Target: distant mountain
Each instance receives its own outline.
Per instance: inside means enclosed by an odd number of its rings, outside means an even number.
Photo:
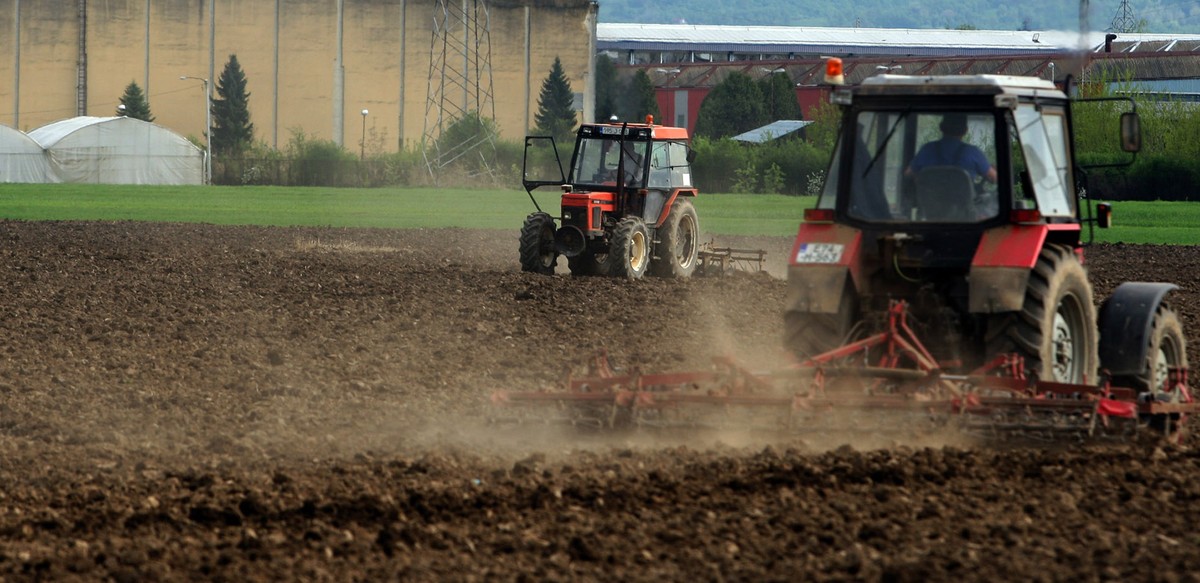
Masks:
[[[600,0],[599,21],[607,23],[623,22],[657,24],[770,25],[792,26],[945,29],[961,28],[995,30],[1079,30],[1079,4],[1071,2],[1048,2],[1044,0],[926,0],[901,3],[890,0],[856,0],[852,2],[829,2],[825,0],[768,0],[713,2],[697,2],[693,0]],[[1156,33],[1193,33],[1200,28],[1200,2],[1193,0],[1130,0],[1124,5],[1118,0],[1090,1],[1088,24],[1091,31],[1109,30]]]

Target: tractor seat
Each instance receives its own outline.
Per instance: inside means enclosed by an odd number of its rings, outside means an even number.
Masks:
[[[919,171],[916,176],[916,203],[919,215],[928,221],[939,222],[973,222],[977,220],[974,204],[975,189],[973,179],[967,170],[957,166],[930,166]]]

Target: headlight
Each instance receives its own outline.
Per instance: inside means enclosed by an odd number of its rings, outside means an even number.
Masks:
[[[563,220],[571,220],[573,215],[569,212],[563,212]]]

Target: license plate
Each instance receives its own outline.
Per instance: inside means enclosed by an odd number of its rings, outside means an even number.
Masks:
[[[826,243],[802,243],[796,256],[796,263],[836,264],[840,263],[844,249],[844,244]]]

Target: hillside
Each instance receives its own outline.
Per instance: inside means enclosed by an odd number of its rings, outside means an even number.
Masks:
[[[1049,3],[1033,0],[1013,0],[1009,2],[974,0],[930,0],[923,2],[896,3],[885,0],[862,0],[852,3],[832,3],[815,0],[760,0],[753,2],[690,2],[683,0],[662,0],[652,3],[636,0],[601,0],[599,18],[601,22],[672,23],[734,25],[765,25],[892,28],[969,28],[999,30],[1076,30],[1079,25],[1079,4],[1069,2]],[[1137,30],[1144,32],[1193,32],[1200,23],[1200,2],[1188,0],[1130,0],[1131,21],[1143,23]],[[1094,30],[1108,30],[1121,12],[1121,0],[1105,0],[1090,3],[1089,27]]]

